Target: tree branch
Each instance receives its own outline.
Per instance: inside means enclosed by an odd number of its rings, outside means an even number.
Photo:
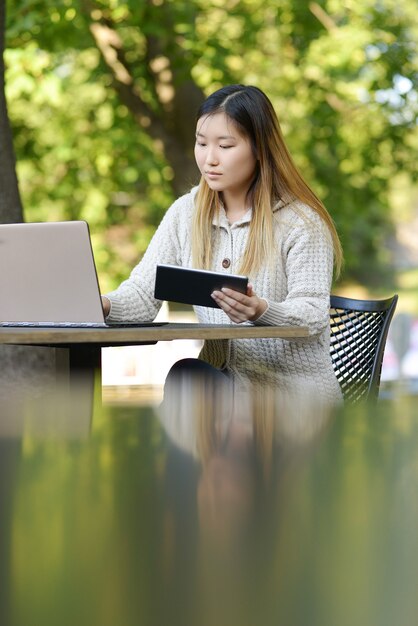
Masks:
[[[311,12],[326,29],[329,32],[335,31],[338,28],[335,22],[325,10],[316,2],[310,2],[309,7]]]
[[[111,73],[113,85],[121,100],[131,112],[137,122],[161,147],[174,172],[173,188],[176,193],[183,193],[196,178],[196,168],[191,150],[194,133],[189,114],[191,90],[195,87],[194,83],[177,87],[173,99],[173,106],[166,108],[161,100],[162,92],[160,88],[158,67],[155,65],[150,77],[154,82],[152,86],[153,90],[159,97],[160,110],[158,114],[148,105],[138,91],[130,66],[126,59],[122,40],[116,30],[108,23],[94,21],[90,26],[90,30],[98,48],[105,62]],[[181,93],[181,100],[184,100],[183,92],[185,87],[189,89],[188,108],[182,108],[182,117],[177,117],[179,108],[175,106]],[[184,133],[183,118],[187,116],[188,132]],[[202,96],[199,90],[199,97],[201,102]]]

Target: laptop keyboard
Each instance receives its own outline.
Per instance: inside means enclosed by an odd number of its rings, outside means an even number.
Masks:
[[[20,327],[29,328],[108,328],[149,327],[162,326],[168,323],[166,322],[156,322],[147,321],[143,322],[117,322],[113,323],[85,322],[0,322],[0,327],[15,328],[22,328]]]

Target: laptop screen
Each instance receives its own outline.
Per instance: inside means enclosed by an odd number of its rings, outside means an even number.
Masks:
[[[98,282],[87,223],[82,221],[63,222],[0,224],[0,322],[83,322],[104,323],[104,319]]]

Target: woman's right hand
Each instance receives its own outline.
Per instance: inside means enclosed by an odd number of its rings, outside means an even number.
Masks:
[[[105,296],[101,296],[103,310],[105,318],[109,315],[110,311],[110,300]]]

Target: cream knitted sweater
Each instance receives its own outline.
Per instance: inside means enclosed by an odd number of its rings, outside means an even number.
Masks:
[[[276,256],[272,265],[266,265],[250,278],[256,294],[267,301],[268,309],[254,323],[258,325],[300,325],[309,327],[309,337],[285,340],[278,339],[212,340],[205,342],[199,357],[217,367],[225,368],[234,375],[237,382],[251,381],[274,384],[277,388],[298,393],[302,389],[331,402],[342,399],[329,354],[329,302],[333,268],[333,251],[331,239],[327,228],[317,214],[309,207],[296,200],[289,203],[279,202],[274,209],[274,231]],[[160,263],[191,267],[191,225],[196,187],[191,192],[177,199],[165,214],[141,261],[133,270],[129,278],[107,296],[112,304],[108,321],[139,320],[154,319],[162,303],[153,297],[156,267]],[[230,225],[225,214],[221,213],[219,223],[214,225],[213,270],[238,274],[240,261],[246,245],[251,217],[251,208],[241,220]],[[232,322],[222,310],[217,308],[194,307],[200,323],[228,324]],[[227,258],[230,262],[228,270],[224,270],[222,263]]]

